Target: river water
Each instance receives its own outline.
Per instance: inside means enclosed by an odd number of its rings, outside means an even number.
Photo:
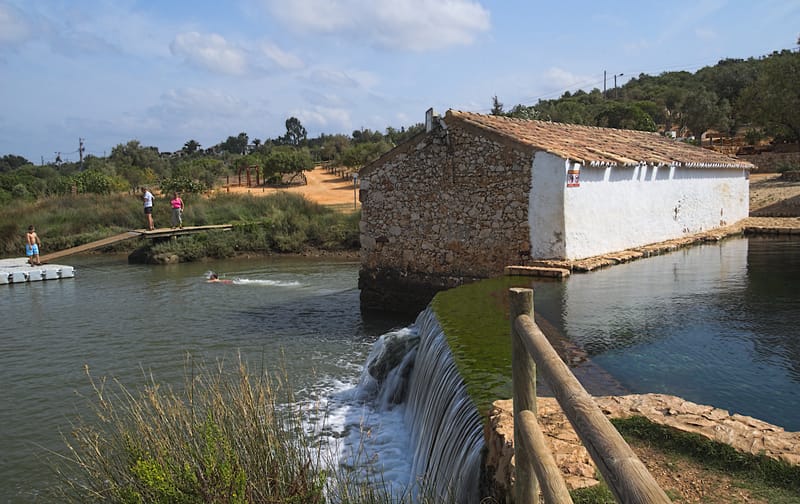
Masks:
[[[69,422],[76,413],[86,414],[85,401],[78,396],[92,396],[84,368],[86,364],[94,377],[115,377],[131,388],[146,384],[145,371],[162,384],[183,384],[187,353],[212,365],[217,358],[233,362],[239,353],[257,370],[263,365],[276,371],[284,360],[291,382],[298,391],[317,393],[340,389],[358,379],[361,367],[376,338],[391,328],[407,324],[414,319],[362,318],[357,287],[358,263],[343,261],[270,258],[168,266],[128,265],[124,256],[111,257],[95,255],[63,261],[76,267],[75,279],[5,286],[0,295],[4,330],[0,350],[0,502],[33,502],[38,491],[52,481],[52,475],[39,456],[46,450],[63,450],[59,430],[69,432]],[[207,283],[206,274],[210,268],[233,284]]]
[[[46,450],[63,450],[59,431],[68,431],[70,418],[85,412],[81,395],[91,395],[83,367],[87,366],[95,377],[110,376],[133,388],[145,384],[149,372],[161,383],[182,384],[187,353],[206,362],[235,359],[239,352],[249,363],[277,368],[284,360],[294,387],[304,395],[337,396],[340,408],[342,399],[357,396],[341,392],[356,386],[367,354],[380,335],[411,323],[413,319],[362,316],[358,308],[357,263],[323,259],[254,259],[168,266],[127,265],[124,257],[92,255],[64,261],[76,267],[75,279],[4,286],[0,301],[4,332],[0,345],[0,453],[0,502],[33,502],[54,478],[40,457]],[[750,238],[732,239],[572,277],[567,282],[537,284],[534,302],[539,312],[588,353],[591,359],[631,392],[665,392],[769,421],[792,430],[800,430],[800,316],[797,309],[800,296],[800,240]],[[401,480],[408,465],[402,449],[404,433],[396,410],[391,418],[370,419],[385,426],[381,437],[391,447]],[[234,283],[207,283],[205,275],[211,268]]]

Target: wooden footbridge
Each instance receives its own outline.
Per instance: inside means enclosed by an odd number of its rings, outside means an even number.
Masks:
[[[190,226],[186,226],[182,228],[160,228],[150,231],[143,229],[133,230],[122,233],[99,240],[74,247],[46,254],[40,256],[40,262],[45,263],[54,261],[63,257],[93,250],[138,237],[152,239],[161,239],[213,230],[230,230],[233,224],[224,224],[222,225]]]

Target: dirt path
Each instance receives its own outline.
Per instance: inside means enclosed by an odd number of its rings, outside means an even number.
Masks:
[[[352,210],[356,207],[360,207],[360,202],[357,202],[357,196],[354,192],[352,179],[341,177],[333,173],[328,173],[322,166],[317,166],[313,170],[305,172],[307,180],[306,185],[283,188],[230,186],[227,192],[242,193],[249,193],[253,195],[267,195],[282,192],[294,193],[303,195],[310,200],[320,204],[339,207],[343,210]],[[223,188],[219,190],[225,191],[227,189]]]
[[[781,178],[780,174],[770,173],[766,174],[751,174],[750,183],[750,216],[789,217],[800,217],[800,182],[786,181]]]

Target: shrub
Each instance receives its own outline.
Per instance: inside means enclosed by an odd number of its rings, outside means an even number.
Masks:
[[[777,173],[780,173],[796,171],[800,171],[800,163],[793,162],[789,161],[783,161],[778,164],[775,169]]]
[[[182,503],[223,502],[233,503],[266,502],[322,503],[327,478],[323,461],[302,426],[302,418],[291,391],[281,380],[267,375],[252,375],[240,358],[237,369],[229,370],[222,364],[209,368],[190,360],[183,389],[179,392],[152,381],[141,390],[131,391],[115,380],[113,387],[87,373],[95,394],[90,405],[95,415],[92,419],[78,418],[69,437],[63,436],[69,455],[52,461],[60,484],[51,490],[58,502],[149,502]]]
[[[756,145],[765,138],[765,135],[763,131],[764,130],[752,128],[746,131],[744,136],[746,141],[748,145]]]

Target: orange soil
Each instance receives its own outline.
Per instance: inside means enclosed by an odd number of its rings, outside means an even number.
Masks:
[[[354,193],[353,182],[351,178],[344,178],[332,173],[328,173],[324,168],[317,166],[311,171],[304,172],[308,181],[306,185],[284,188],[233,186],[220,188],[219,191],[226,191],[236,193],[249,193],[255,196],[273,194],[280,191],[304,195],[307,199],[323,205],[348,205],[352,208],[361,203],[354,203],[356,197]]]

